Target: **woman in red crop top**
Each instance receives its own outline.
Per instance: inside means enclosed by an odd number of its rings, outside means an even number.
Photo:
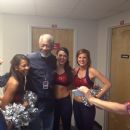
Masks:
[[[55,106],[54,121],[54,125],[53,130],[59,130],[60,123],[60,119],[61,119],[63,128],[63,130],[70,130],[71,128],[71,121],[72,109],[72,105],[70,93],[72,85],[73,77],[72,69],[70,65],[69,64],[69,53],[67,49],[63,47],[58,50],[56,55],[57,61],[57,66],[56,71],[54,75],[55,91]]]
[[[79,88],[81,86],[85,86],[89,88],[92,88],[94,84],[94,79],[96,78],[101,81],[103,85],[102,90],[96,97],[99,98],[105,94],[109,89],[111,86],[111,85],[107,78],[101,73],[91,66],[90,52],[89,51],[85,49],[82,49],[78,51],[76,57],[78,66],[75,70],[75,74],[73,82],[75,88]],[[84,105],[83,102],[82,97],[78,96],[74,96],[73,107],[74,110],[74,114],[76,125],[78,129],[79,130],[92,130],[93,128],[94,121],[95,115],[95,107],[93,106],[89,107]]]
[[[24,91],[25,79],[25,75],[27,75],[29,68],[29,61],[27,57],[21,54],[16,54],[11,61],[11,65],[10,69],[9,78],[6,84],[4,94],[2,98],[1,99],[0,108],[5,109],[5,106],[9,104],[14,102],[21,103],[26,107],[28,104],[28,103],[23,101]]]

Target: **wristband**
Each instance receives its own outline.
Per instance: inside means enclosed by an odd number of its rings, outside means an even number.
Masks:
[[[130,109],[130,101],[128,102],[127,103],[127,109],[126,107],[127,111],[127,113]]]
[[[82,96],[82,101],[84,105],[90,107],[91,106],[88,101],[86,97],[87,96]]]

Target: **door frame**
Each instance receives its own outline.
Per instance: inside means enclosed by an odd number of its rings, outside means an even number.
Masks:
[[[107,47],[106,45],[107,50],[106,57],[107,61],[106,59],[106,74],[110,80],[110,71],[111,59],[111,55],[112,47],[111,49],[112,45],[112,29],[115,28],[126,26],[130,26],[130,22],[129,24],[120,25],[108,27],[107,32],[107,45],[106,43]],[[108,126],[108,113],[106,110],[104,113],[104,130],[107,130]],[[109,91],[106,97],[108,99],[110,95]]]
[[[29,25],[29,32],[28,36],[29,34],[28,44],[29,42],[28,46],[29,52],[31,52],[32,44],[32,27],[42,28],[55,29],[72,29],[74,33],[74,37],[73,42],[74,40],[73,47],[73,67],[76,66],[76,53],[78,49],[78,47],[77,40],[78,42],[77,37],[77,29],[76,28],[64,27],[60,27],[54,28],[50,26],[44,26],[46,25],[41,26],[37,25]]]
[[[78,43],[77,45],[78,38],[77,40],[78,36],[77,30],[79,30],[77,28],[63,27],[57,27],[56,29],[72,29],[74,32],[74,37],[73,42],[74,40],[73,47],[73,66],[71,67],[75,67],[76,65],[76,53],[78,49]],[[28,52],[32,53],[31,52],[32,46],[32,27],[43,28],[55,29],[51,27],[52,26],[48,26],[42,25],[43,26],[35,25],[29,25],[28,30],[29,30],[28,33],[29,38],[28,41],[29,45],[28,43]],[[74,126],[75,126],[75,123],[73,115],[72,114],[71,125]]]

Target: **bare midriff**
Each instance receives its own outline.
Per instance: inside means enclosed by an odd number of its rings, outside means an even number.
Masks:
[[[55,97],[56,99],[60,99],[66,97],[70,95],[70,90],[67,90],[69,89],[65,86],[60,85],[56,85],[55,88]]]

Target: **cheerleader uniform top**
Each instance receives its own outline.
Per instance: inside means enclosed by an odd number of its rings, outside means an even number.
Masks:
[[[88,71],[87,69],[85,77],[81,78],[78,77],[79,68],[78,70],[74,77],[73,84],[75,88],[77,88],[81,86],[87,86],[89,89],[93,87],[94,83],[89,77]]]
[[[61,85],[67,87],[69,85],[67,73],[65,72],[61,74],[55,73],[54,76],[54,84],[57,85]]]
[[[17,90],[15,95],[14,96],[12,103],[23,103],[24,93],[24,87],[22,86],[18,86],[18,90]]]

